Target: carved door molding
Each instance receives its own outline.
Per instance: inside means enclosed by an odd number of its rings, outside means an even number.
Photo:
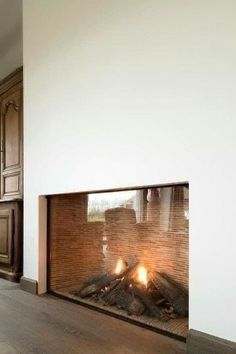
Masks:
[[[23,133],[22,122],[23,102],[22,95],[22,88],[20,84],[15,89],[8,94],[1,102],[1,198],[3,199],[22,198],[22,137]]]

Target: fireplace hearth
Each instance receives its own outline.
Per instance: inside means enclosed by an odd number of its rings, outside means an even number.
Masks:
[[[188,185],[175,185],[166,187],[150,187],[117,191],[55,195],[49,197],[49,241],[48,268],[49,272],[48,283],[49,291],[79,303],[158,331],[162,331],[173,336],[184,339],[188,329]]]

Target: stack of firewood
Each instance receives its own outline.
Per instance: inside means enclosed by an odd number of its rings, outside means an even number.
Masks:
[[[136,280],[135,275],[137,271],[138,264],[127,266],[126,269],[119,274],[105,274],[91,279],[86,282],[81,289],[72,291],[73,295],[80,298],[87,298],[107,306],[115,306],[118,308],[126,311],[128,315],[135,315],[139,316],[144,314],[158,319],[164,321],[181,316],[185,318],[188,314],[188,296],[180,287],[165,274],[156,272],[149,279],[147,286],[145,286]]]

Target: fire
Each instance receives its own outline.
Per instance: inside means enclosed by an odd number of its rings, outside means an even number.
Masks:
[[[147,269],[143,266],[139,266],[137,270],[137,280],[146,287],[147,287],[148,281],[148,274]]]
[[[125,271],[125,264],[123,260],[121,259],[119,259],[116,264],[115,269],[115,274],[119,275],[117,274],[120,274],[124,269]]]

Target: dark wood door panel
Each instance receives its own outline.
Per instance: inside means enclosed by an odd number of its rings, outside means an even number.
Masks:
[[[4,174],[2,178],[2,194],[6,197],[13,197],[17,195],[20,195],[21,191],[20,188],[20,172],[13,172],[15,173]]]
[[[20,68],[3,80],[0,81],[0,276],[10,280],[17,280],[22,274],[23,252],[23,205],[22,201],[23,195],[23,106],[23,70]]]
[[[12,258],[12,250],[13,230],[13,210],[0,210],[0,262],[4,263],[11,264]]]

